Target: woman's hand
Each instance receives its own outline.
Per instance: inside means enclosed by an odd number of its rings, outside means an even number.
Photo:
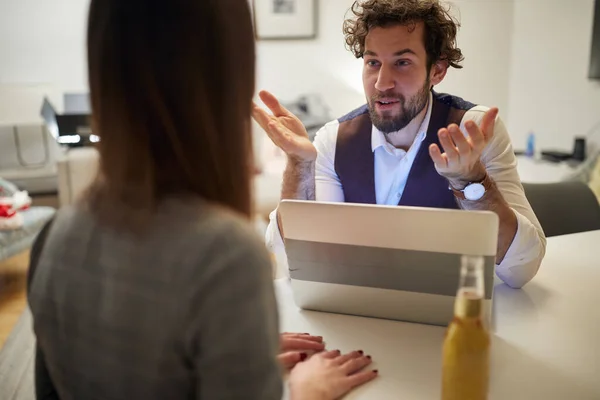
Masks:
[[[310,354],[323,351],[325,347],[322,336],[312,336],[307,333],[283,333],[280,335],[281,351],[278,357],[280,363],[285,370],[290,370],[299,362],[305,360]]]
[[[290,391],[292,400],[335,400],[345,395],[354,388],[372,380],[379,374],[377,370],[362,370],[372,362],[371,357],[364,355],[362,351],[356,351],[343,355],[337,350],[315,354],[307,361],[299,363],[290,373]]]

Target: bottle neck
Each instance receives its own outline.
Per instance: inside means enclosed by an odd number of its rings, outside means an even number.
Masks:
[[[476,319],[481,318],[483,306],[482,305],[485,294],[484,285],[484,264],[482,256],[463,256],[461,260],[460,283],[455,302],[454,312],[456,317],[461,318],[472,318]]]
[[[459,318],[464,319],[480,319],[482,315],[482,304],[483,300],[481,296],[478,296],[467,289],[461,289],[458,293],[455,301],[454,308],[454,315]]]

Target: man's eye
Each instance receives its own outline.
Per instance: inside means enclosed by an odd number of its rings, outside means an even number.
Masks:
[[[380,64],[377,61],[373,60],[368,60],[367,63],[368,66],[376,66]]]
[[[410,65],[410,61],[406,60],[399,60],[398,62],[397,60],[397,65],[401,66],[405,66]]]

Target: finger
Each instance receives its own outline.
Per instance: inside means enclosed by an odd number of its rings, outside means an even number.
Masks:
[[[467,121],[465,124],[465,128],[469,134],[469,138],[475,150],[481,150],[485,145],[485,138],[480,128],[472,121]]]
[[[464,134],[456,124],[452,124],[448,129],[451,137],[457,148],[459,152],[459,157],[468,157],[471,152],[471,144],[467,140]]]
[[[310,159],[313,160],[316,158],[316,150],[307,138],[300,137],[278,121],[271,121],[269,124],[269,129],[267,134],[276,146],[283,150],[288,155],[296,155],[300,152],[310,152],[311,148],[314,153],[314,157]],[[308,157],[303,155],[301,158]]]
[[[285,368],[290,369],[294,367],[298,363],[305,360],[308,356],[307,353],[294,351],[292,352],[288,352],[280,354],[277,357],[281,365]]]
[[[278,100],[274,95],[267,91],[264,90],[259,92],[259,96],[261,100],[273,113],[276,117],[292,115],[286,108],[282,106]]]
[[[272,116],[270,115],[263,109],[254,103],[253,102],[252,111],[252,116],[256,122],[260,125],[263,130],[267,131],[269,122],[272,120]]]
[[[306,334],[290,333],[283,333],[281,339],[283,340],[289,338],[308,340],[321,343],[323,342],[323,337],[321,336],[313,336],[307,333]]]
[[[378,376],[378,370],[372,370],[366,371],[356,373],[349,376],[346,379],[351,388],[354,388],[361,385],[366,383],[372,380]]]
[[[361,370],[368,365],[372,363],[371,357],[366,356],[360,356],[360,357],[352,359],[343,364],[342,368],[345,374],[350,375],[355,373]]]
[[[364,354],[362,350],[357,350],[359,351],[354,351],[343,355],[337,358],[335,362],[341,365],[347,362],[352,359],[358,358],[363,356],[363,354]]]
[[[293,138],[290,134],[288,130],[275,120],[269,122],[265,131],[274,144],[280,148],[286,153],[293,145]]]
[[[284,332],[280,334],[283,336],[291,335],[294,336],[300,335],[298,336],[310,336],[310,333],[306,333],[288,332]]]
[[[288,338],[283,340],[282,339],[281,347],[283,351],[292,350],[305,350],[322,351],[325,349],[325,345],[321,342],[314,341],[301,339],[297,338]]]
[[[431,157],[437,168],[446,168],[448,167],[447,158],[441,152],[438,146],[434,143],[429,146],[429,152]]]
[[[489,110],[484,114],[481,125],[481,130],[485,138],[486,144],[492,138],[494,129],[495,121],[499,111],[498,108],[494,107]]]
[[[330,351],[326,351],[319,353],[314,356],[316,356],[328,359],[334,359],[340,356],[341,353],[340,350],[334,350]]]
[[[439,140],[442,147],[446,155],[448,161],[448,165],[460,162],[459,161],[459,153],[452,140],[447,129],[441,129],[438,134]]]

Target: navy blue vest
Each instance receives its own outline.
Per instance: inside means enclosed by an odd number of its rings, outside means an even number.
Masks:
[[[404,192],[399,202],[400,206],[412,206],[457,209],[458,205],[452,192],[448,187],[448,181],[438,174],[428,151],[430,144],[435,143],[443,150],[439,143],[437,132],[452,123],[459,125],[466,111],[476,105],[454,96],[433,92],[432,112],[426,136],[421,145],[410,171]],[[364,105],[339,119],[339,125],[334,166],[342,185],[346,202],[376,204],[376,196],[374,178],[374,155],[371,144],[372,125],[368,111],[368,106]]]

